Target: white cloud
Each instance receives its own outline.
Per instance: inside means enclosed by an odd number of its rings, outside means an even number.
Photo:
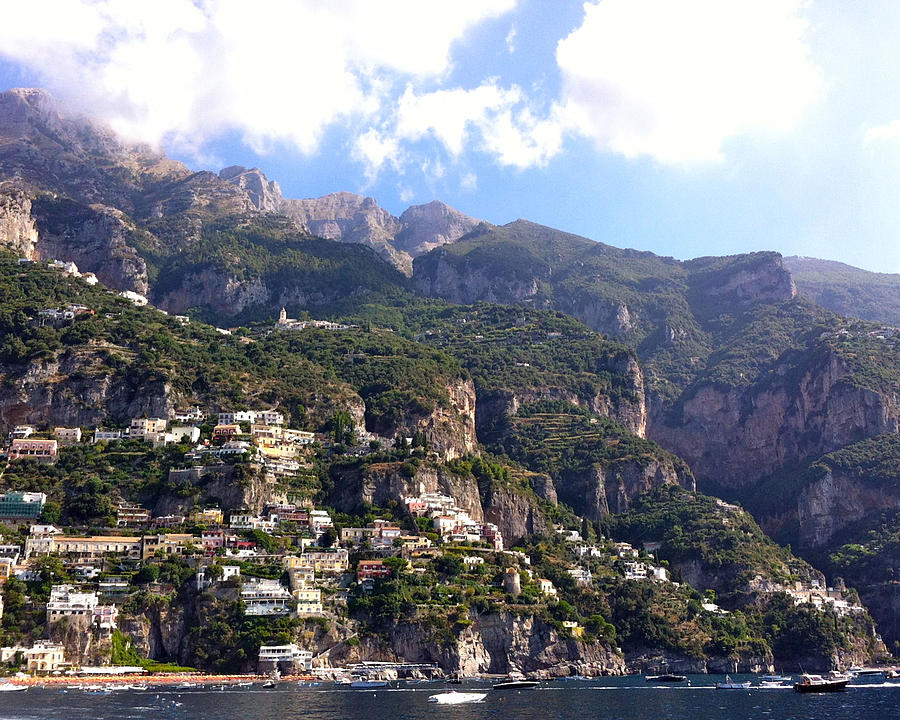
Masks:
[[[519,167],[542,165],[560,149],[562,141],[562,127],[556,118],[538,119],[531,112],[526,98],[518,87],[501,88],[495,80],[491,80],[475,88],[468,90],[460,88],[418,94],[409,86],[398,103],[396,123],[393,131],[397,137],[409,141],[415,141],[430,136],[438,140],[452,156],[458,157],[469,148],[474,147],[492,155],[503,165]]]
[[[887,124],[869,128],[865,133],[862,145],[867,146],[875,142],[883,140],[892,140],[900,138],[900,118]]]
[[[562,86],[560,97],[539,97],[543,83],[532,85],[532,98],[520,86],[495,78],[474,81],[469,87],[451,86],[454,44],[476,25],[511,11],[518,0],[301,0],[268,0],[264,4],[237,0],[157,0],[150,4],[125,0],[32,0],[6,7],[0,29],[0,55],[38,71],[51,89],[132,137],[168,145],[203,158],[205,143],[226,132],[237,132],[252,149],[263,153],[286,141],[304,153],[316,153],[326,130],[338,124],[352,134],[349,145],[371,185],[385,168],[417,167],[427,176],[443,177],[449,163],[474,150],[509,168],[541,167],[561,151],[567,133],[591,137],[600,147],[630,157],[645,155],[670,163],[716,160],[725,139],[757,128],[782,130],[790,127],[820,88],[819,73],[808,58],[801,0],[606,0],[586,3],[583,24],[559,43],[556,56]],[[515,17],[500,49],[514,54],[519,40]],[[455,168],[465,186],[478,184],[461,162]],[[436,141],[443,150],[442,161],[427,144]]]
[[[517,30],[515,26],[512,26],[509,31],[505,39],[506,46],[509,53],[512,54],[516,51],[516,45],[515,43],[517,35]]]
[[[804,37],[803,3],[798,0],[604,0],[598,4],[586,2],[584,23],[557,46],[557,58],[564,84],[562,103],[567,121],[580,133],[595,140],[600,146],[629,157],[647,155],[667,163],[717,161],[725,139],[756,129],[783,131],[791,127],[822,87],[818,69],[812,64]]]
[[[356,116],[368,117],[380,111],[388,98],[392,82],[443,77],[452,69],[450,46],[473,25],[511,10],[516,0],[448,0],[427,3],[416,0],[332,0],[328,2],[281,0],[253,3],[238,0],[156,0],[152,3],[136,3],[131,0],[31,0],[4,8],[0,32],[0,55],[38,71],[57,93],[111,122],[117,129],[140,139],[158,142],[164,138],[201,143],[227,130],[237,130],[255,150],[264,151],[277,141],[288,141],[304,152],[314,152],[327,126]]]

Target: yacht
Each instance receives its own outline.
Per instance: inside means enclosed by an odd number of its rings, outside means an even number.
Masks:
[[[841,691],[845,690],[850,680],[848,677],[830,677],[826,678],[819,675],[803,674],[799,682],[794,684],[794,689],[798,692],[807,693],[830,692]]]

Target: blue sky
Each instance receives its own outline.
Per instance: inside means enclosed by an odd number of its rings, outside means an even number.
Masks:
[[[0,89],[39,85],[78,109],[101,117],[125,135],[157,144],[194,169],[216,169],[232,163],[259,167],[291,197],[313,197],[340,190],[368,194],[396,215],[412,204],[440,199],[468,214],[498,224],[521,217],[609,243],[682,258],[766,249],[838,260],[878,272],[900,270],[900,92],[900,3],[890,0],[866,2],[782,0],[452,0],[332,0],[325,2],[190,0],[34,0],[6,7],[0,30]]]

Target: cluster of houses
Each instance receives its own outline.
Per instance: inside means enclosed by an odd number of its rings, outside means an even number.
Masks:
[[[278,320],[275,325],[275,329],[280,330],[302,330],[308,328],[313,328],[329,330],[344,330],[359,329],[359,325],[351,325],[320,320],[299,320],[287,317],[286,309],[283,307],[280,312]]]
[[[431,518],[434,530],[444,543],[486,543],[495,550],[500,551],[504,549],[503,537],[497,525],[492,523],[475,521],[465,509],[459,508],[452,497],[434,493],[420,493],[420,495],[407,497],[403,500],[407,510],[414,517]]]
[[[187,461],[202,462],[206,457],[223,458],[255,458],[277,475],[296,473],[302,466],[297,460],[315,440],[315,433],[284,427],[284,415],[275,409],[223,412],[218,414],[217,422],[212,432],[212,443],[208,440],[200,444],[201,432],[199,425],[206,420],[206,413],[195,407],[187,410],[175,412],[173,418],[132,418],[127,428],[97,428],[90,431],[91,443],[110,442],[128,439],[145,441],[155,448],[174,443],[188,443],[195,446],[186,456]],[[57,427],[51,432],[39,433],[32,425],[18,425],[9,435],[10,442],[5,454],[10,461],[26,459],[52,463],[57,459],[59,448],[86,442],[81,428]],[[250,424],[249,431],[245,431],[242,423]]]

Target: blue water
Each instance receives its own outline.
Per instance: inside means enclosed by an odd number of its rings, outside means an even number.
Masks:
[[[162,720],[170,718],[193,718],[209,720],[413,720],[424,718],[463,720],[666,720],[670,719],[701,720],[841,720],[845,719],[900,720],[900,683],[869,683],[850,686],[846,692],[829,694],[799,694],[790,689],[715,690],[714,682],[723,678],[714,676],[691,676],[688,685],[654,686],[639,677],[544,683],[540,688],[511,692],[492,691],[488,682],[446,687],[440,683],[399,683],[395,689],[353,690],[326,684],[312,688],[282,682],[276,690],[252,688],[174,690],[170,688],[141,691],[117,691],[103,696],[73,690],[31,688],[25,693],[0,693],[0,718],[47,720]],[[486,691],[489,695],[482,703],[457,706],[439,706],[426,702],[429,695],[449,689]],[[734,675],[733,680],[753,679],[757,677]]]

